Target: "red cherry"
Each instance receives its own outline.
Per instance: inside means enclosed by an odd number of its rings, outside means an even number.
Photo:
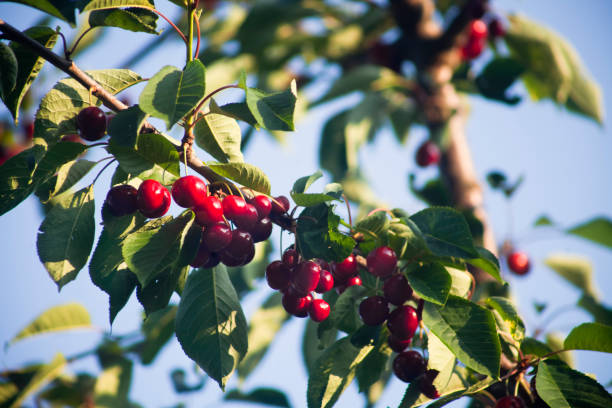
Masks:
[[[430,369],[425,372],[419,381],[418,386],[421,392],[426,396],[431,399],[436,399],[440,397],[440,395],[438,391],[433,384],[433,382],[439,373],[439,370]]]
[[[369,272],[375,276],[381,277],[385,277],[393,273],[397,266],[397,257],[394,251],[390,247],[382,246],[371,251],[367,257],[367,267]]]
[[[470,39],[477,39],[481,40],[486,39],[488,33],[488,29],[486,24],[482,20],[478,19],[472,21],[469,26],[469,35]]]
[[[366,325],[375,326],[382,324],[386,320],[389,315],[389,306],[387,301],[381,296],[371,296],[362,301],[359,306],[359,313],[363,321]]]
[[[488,31],[489,29],[490,35],[494,38],[496,38],[505,36],[506,32],[505,28],[503,24],[500,19],[496,18],[489,23]]]
[[[222,202],[224,216],[231,220],[235,221],[236,218],[241,216],[245,211],[246,204],[245,200],[241,197],[234,195],[229,195],[224,198]]]
[[[412,338],[418,326],[419,320],[415,309],[410,306],[398,306],[389,316],[387,323],[387,325],[391,333],[400,339],[407,339]]]
[[[500,398],[497,402],[494,408],[525,408],[525,404],[524,402],[520,397],[516,396],[507,396]]]
[[[107,194],[106,199],[107,208],[112,215],[117,216],[122,216],[133,213],[138,209],[137,195],[138,191],[135,187],[126,184],[124,185],[119,185],[111,188]]]
[[[297,295],[290,291],[288,291],[283,294],[282,301],[283,306],[287,312],[295,316],[300,317],[306,317],[308,313],[309,308],[312,301],[312,295],[309,294],[305,296],[301,297]]]
[[[298,265],[295,270],[292,279],[292,286],[296,293],[304,295],[312,291],[317,287],[320,277],[321,269],[319,265],[311,261],[306,261]]]
[[[276,260],[269,264],[266,269],[266,279],[270,288],[282,291],[286,290],[289,286],[291,277],[291,270],[284,264],[280,261]]]
[[[256,209],[260,220],[261,219],[268,216],[272,209],[272,201],[266,196],[262,195],[258,195],[253,198],[250,202]]]
[[[177,204],[182,207],[189,208],[195,207],[202,204],[207,195],[207,187],[203,180],[193,175],[189,175],[180,178],[173,183],[172,190],[172,197]]]
[[[34,122],[30,120],[31,121],[24,122],[23,127],[25,140],[28,142],[32,141],[34,133]]]
[[[105,135],[107,122],[106,121],[106,117],[103,111],[99,108],[95,106],[91,106],[83,109],[77,114],[76,121],[77,127],[80,131],[80,136],[84,139],[90,141],[95,141],[100,139]]]
[[[358,276],[353,276],[346,281],[346,287],[355,286],[362,286],[362,281],[360,277]]]
[[[401,305],[411,297],[413,292],[406,279],[403,274],[399,274],[392,276],[386,280],[383,286],[383,292],[386,299],[391,303],[398,306]]]
[[[319,258],[317,258],[313,259],[313,261],[318,264],[323,270],[331,271],[330,266],[328,262],[324,260]]]
[[[195,218],[197,223],[202,226],[212,225],[217,224],[224,221],[223,214],[223,210],[221,201],[215,196],[207,196],[202,200],[204,201],[194,208]]]
[[[275,214],[283,214],[289,211],[290,207],[290,203],[287,197],[282,195],[281,196],[275,197],[273,201],[271,203],[272,205],[271,212]]]
[[[292,267],[296,266],[299,262],[299,254],[296,250],[292,248],[287,248],[284,252],[282,256],[282,262],[286,265],[290,267]]]
[[[323,293],[327,292],[333,288],[334,284],[334,280],[332,275],[329,271],[322,269],[320,275],[319,281],[315,290],[318,293]]]
[[[253,239],[255,243],[264,241],[268,239],[272,233],[273,225],[272,221],[267,216],[257,221],[250,231]]]
[[[212,254],[204,244],[200,244],[196,255],[192,261],[190,262],[190,266],[194,267],[195,268],[199,268],[206,264],[206,263],[210,261],[211,257]]]
[[[329,316],[330,312],[330,305],[325,300],[321,299],[315,299],[310,303],[309,314],[311,319],[316,322],[320,322],[324,320]]]
[[[396,356],[393,362],[393,370],[395,374],[401,381],[407,382],[411,382],[426,372],[427,364],[422,355],[416,351],[412,350],[402,352]]]
[[[400,339],[391,334],[388,339],[388,344],[390,348],[394,351],[399,353],[405,350],[411,344],[412,340],[412,338],[406,339]]]
[[[251,204],[246,204],[243,210],[243,212],[235,216],[233,220],[237,227],[245,230],[250,231],[254,228],[256,224],[259,219],[258,213],[255,207]]]
[[[416,156],[416,161],[417,165],[421,167],[425,167],[439,163],[440,157],[440,151],[437,145],[431,141],[426,141],[421,145],[417,151]]]
[[[254,244],[251,236],[248,232],[238,229],[232,230],[231,240],[227,247],[223,251],[236,258],[240,258],[246,256],[244,255],[249,254],[252,248],[254,249]]]
[[[169,208],[171,201],[170,192],[156,180],[148,179],[141,183],[138,189],[137,200],[138,208],[142,214],[149,218],[155,218],[160,217],[166,213]]]
[[[508,266],[510,270],[516,274],[521,275],[525,275],[529,272],[530,268],[530,263],[528,255],[526,253],[519,251],[514,251],[508,255],[507,260]]]
[[[343,282],[357,274],[357,262],[355,256],[351,254],[341,262],[334,265],[333,271],[335,276],[339,282]]]
[[[463,60],[471,60],[477,58],[484,50],[486,44],[484,40],[476,39],[470,39],[461,49],[461,55]]]
[[[207,248],[212,252],[216,252],[220,251],[225,248],[229,245],[232,239],[232,231],[230,227],[224,223],[220,223],[209,226],[204,230],[202,239]]]

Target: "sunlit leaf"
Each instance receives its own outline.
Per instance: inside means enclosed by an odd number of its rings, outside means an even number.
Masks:
[[[15,342],[31,336],[59,331],[91,327],[91,320],[88,311],[81,305],[77,303],[71,303],[66,305],[56,306],[51,308],[40,314],[14,337],[11,342]]]

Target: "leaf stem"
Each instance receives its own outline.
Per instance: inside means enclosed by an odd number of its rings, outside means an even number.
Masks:
[[[196,31],[197,35],[196,40],[197,40],[195,54],[193,59],[197,59],[199,55],[201,36],[200,25],[199,18],[197,15],[195,19],[196,27]],[[198,1],[196,0],[196,6],[197,8],[197,3]]]
[[[187,47],[186,51],[187,55],[186,61],[189,62],[193,60],[193,43],[194,25],[193,23],[195,15],[195,4],[193,1],[189,1],[188,6],[188,34],[186,42]]]
[[[117,160],[114,158],[102,168],[98,173],[92,182],[90,186],[93,186],[102,173],[112,164]]]
[[[84,37],[84,36],[95,28],[96,27],[89,27],[78,37],[73,45],[70,50],[65,52],[67,60],[71,58],[70,57],[73,53],[80,42]]]
[[[191,114],[192,115],[194,115],[201,110],[204,105],[213,95],[226,89],[235,88],[241,88],[237,85],[235,85],[231,84],[233,85],[226,85],[219,88],[213,91],[204,97],[200,103],[196,106]],[[199,117],[191,124],[191,128],[192,127],[205,115],[203,115]]]
[[[179,35],[185,43],[187,43],[187,39],[185,36],[175,24],[167,17],[165,15],[154,8],[131,6],[133,7],[140,8],[144,8],[153,12],[157,14],[168,22]]]

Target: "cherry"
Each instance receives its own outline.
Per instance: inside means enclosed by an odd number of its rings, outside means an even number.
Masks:
[[[82,139],[81,138],[78,134],[69,134],[62,136],[63,137],[59,140],[62,142],[68,142],[79,143],[84,144]]]
[[[299,263],[295,270],[292,279],[292,286],[296,293],[304,295],[316,289],[320,278],[321,270],[320,266],[314,262],[310,261]]]
[[[251,204],[246,204],[242,212],[234,216],[233,220],[237,227],[249,231],[251,231],[254,227],[259,219],[258,213],[255,207]]]
[[[223,210],[221,201],[215,196],[206,196],[203,200],[198,206],[194,208],[195,218],[197,223],[202,226],[214,225],[224,221],[223,214]]]
[[[419,320],[415,309],[410,306],[399,306],[390,314],[387,323],[387,325],[391,333],[400,339],[407,339],[412,338],[418,326]]]
[[[461,55],[463,60],[471,60],[477,58],[484,50],[486,44],[484,40],[476,39],[470,39],[461,49]]]
[[[284,251],[284,252],[282,256],[282,262],[287,265],[287,266],[292,267],[296,266],[299,262],[299,255],[297,251],[293,248],[289,248]]]
[[[437,145],[431,141],[426,141],[421,145],[417,151],[416,156],[416,161],[417,165],[421,167],[425,167],[439,163],[440,157],[440,151]]]
[[[529,272],[530,268],[530,263],[528,255],[526,253],[519,251],[514,251],[507,256],[507,261],[509,269],[516,274],[521,275],[525,275]]]
[[[229,250],[227,248],[219,253],[220,260],[227,266],[233,267],[245,265],[249,263],[253,259],[255,252],[254,245],[251,245],[244,253],[237,255]]]
[[[330,305],[325,300],[321,299],[315,299],[310,303],[309,314],[311,319],[316,322],[320,322],[324,320],[329,316],[330,312]]]
[[[238,229],[232,230],[231,241],[225,248],[223,252],[235,258],[242,258],[249,254],[251,250],[254,250],[254,244],[251,236],[248,232]]]
[[[283,294],[282,299],[282,304],[286,311],[291,314],[298,317],[306,317],[308,313],[309,308],[312,301],[312,295],[308,294],[302,297],[296,294],[291,291],[288,291]]]
[[[391,303],[398,306],[401,305],[411,297],[413,292],[406,279],[403,274],[398,274],[392,276],[384,282],[383,289],[384,297]]]
[[[505,36],[506,32],[505,28],[503,24],[500,19],[496,18],[489,23],[488,29],[492,37],[496,38]]]
[[[381,296],[371,296],[362,301],[359,306],[359,313],[363,321],[366,325],[375,326],[382,324],[386,320],[389,315],[389,306],[387,301]]]
[[[160,217],[166,213],[169,208],[171,202],[170,193],[162,184],[155,180],[147,179],[141,183],[138,189],[137,196],[137,200],[138,208],[142,214],[149,218],[155,218]]]
[[[26,122],[25,121],[23,127],[25,140],[28,142],[32,141],[34,133],[34,122],[30,120]]]
[[[275,214],[283,214],[287,212],[290,208],[290,203],[287,197],[282,195],[274,198],[274,199],[271,203],[272,207],[271,212]]]
[[[190,266],[197,268],[201,267],[205,264],[210,261],[211,257],[211,253],[206,246],[207,245],[200,244],[196,255],[192,261],[190,262]]]
[[[122,216],[133,213],[138,209],[137,195],[138,191],[135,187],[126,184],[124,185],[119,185],[111,188],[107,194],[106,199],[107,208],[112,215],[117,216]]]
[[[186,208],[192,208],[201,205],[207,195],[207,187],[203,180],[193,175],[189,175],[180,178],[173,183],[172,190],[172,197],[179,206]]]
[[[500,398],[497,402],[494,408],[525,408],[525,404],[524,402],[520,397],[516,396],[507,396]]]
[[[353,276],[347,280],[345,285],[346,287],[355,286],[362,286],[362,281],[360,277],[358,276]]]
[[[328,262],[324,260],[319,258],[316,258],[312,260],[321,267],[321,269],[328,271],[331,271],[330,266]]]
[[[440,397],[440,395],[438,391],[433,384],[433,382],[439,373],[439,370],[429,369],[423,375],[419,381],[418,386],[421,392],[426,396],[431,399],[436,399]]]
[[[408,382],[412,382],[418,377],[425,373],[427,366],[426,362],[421,354],[413,350],[411,350],[402,352],[396,356],[393,362],[393,370],[395,374],[401,381]]]
[[[227,247],[230,243],[232,239],[232,231],[230,227],[224,223],[219,223],[207,227],[204,229],[202,240],[208,249],[212,252],[217,252]]]
[[[268,216],[272,210],[272,202],[267,196],[263,195],[258,195],[253,198],[250,202],[256,209],[260,220],[261,219]]]
[[[291,277],[291,272],[289,268],[284,264],[280,261],[276,260],[269,264],[266,269],[266,279],[270,288],[282,291],[286,290],[289,286]]]
[[[327,292],[333,288],[334,284],[334,280],[332,275],[328,270],[322,269],[321,270],[319,281],[315,290],[318,293],[323,293]]]
[[[385,277],[394,272],[397,266],[397,257],[394,251],[390,247],[382,246],[371,251],[367,257],[367,267],[369,272],[374,275],[380,277]]]
[[[355,256],[351,254],[341,262],[335,264],[334,268],[334,272],[335,276],[339,282],[343,282],[357,274],[357,262]]]
[[[406,339],[400,339],[391,334],[388,339],[388,344],[390,348],[394,351],[399,353],[403,351],[411,344],[412,340],[412,338]]]
[[[267,216],[257,221],[250,231],[253,239],[255,243],[264,241],[268,239],[272,233],[273,225],[272,221]]]
[[[77,127],[80,131],[80,136],[84,139],[90,141],[96,141],[102,138],[106,131],[107,122],[106,121],[106,117],[103,111],[99,108],[95,106],[91,106],[83,109],[77,114],[76,121]]]
[[[469,36],[470,40],[473,39],[477,39],[481,40],[486,39],[488,33],[488,29],[486,24],[482,20],[478,19],[472,21],[469,26]]]
[[[224,198],[222,202],[223,210],[224,215],[230,220],[235,221],[236,217],[239,217],[245,212],[246,202],[243,198],[235,195],[229,195]]]

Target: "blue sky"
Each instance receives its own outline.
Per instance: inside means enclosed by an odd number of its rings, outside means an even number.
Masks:
[[[552,252],[583,254],[592,261],[596,281],[605,304],[612,305],[611,251],[552,231],[534,231],[530,225],[543,212],[563,226],[571,226],[597,215],[612,215],[612,192],[610,188],[612,136],[609,125],[602,127],[593,122],[568,113],[549,102],[533,103],[527,99],[514,109],[472,96],[467,133],[477,171],[482,181],[488,170],[501,169],[512,178],[525,174],[526,180],[511,202],[516,244],[531,254],[534,266],[531,274],[523,278],[508,276],[530,334],[543,320],[533,313],[532,302],[548,302],[551,309],[575,303],[580,293],[554,275],[542,262]],[[36,256],[36,233],[42,217],[35,201],[30,199],[0,218],[0,259],[4,260],[0,280],[0,310],[5,310],[0,327],[0,342],[4,343],[14,336],[26,322],[48,307],[74,301],[82,303],[90,311],[95,325],[107,330],[107,297],[91,283],[86,269],[59,293]],[[561,33],[575,46],[592,75],[602,87],[606,105],[605,117],[610,118],[612,59],[610,52],[612,5],[608,0],[593,0],[586,2],[543,0],[537,1],[493,1],[497,9],[521,12]],[[286,146],[280,146],[267,136],[257,137],[246,153],[246,160],[261,167],[271,177],[274,194],[287,194],[296,178],[314,172],[318,167],[316,156],[319,132],[324,118],[348,101],[341,102],[318,109],[298,123],[296,132],[288,137]],[[375,145],[368,145],[361,153],[366,172],[380,198],[394,206],[414,211],[423,206],[407,193],[407,172],[415,170],[412,159],[416,148],[427,137],[421,129],[415,129],[406,145],[399,146],[389,132],[382,132]],[[275,386],[286,392],[296,408],[305,405],[306,378],[300,355],[302,320],[292,319],[278,335],[273,351],[245,383],[244,390],[260,386]],[[215,383],[209,381],[202,392],[177,399],[172,393],[168,372],[178,366],[190,372],[193,366],[174,341],[159,357],[153,368],[136,367],[132,398],[148,407],[166,407],[180,399],[192,406],[215,406],[221,396]],[[69,354],[92,347],[100,336],[98,332],[75,332],[66,336],[54,335],[23,341],[0,353],[0,368],[12,368],[29,361],[49,361],[57,350]],[[141,34],[126,34],[117,30],[99,47],[78,57],[76,62],[84,69],[112,68],[125,59],[146,36]],[[595,352],[576,353],[579,370],[594,373],[604,385],[612,380],[612,356]],[[178,44],[172,49],[165,48],[133,69],[147,78],[168,62],[181,67],[185,53]],[[486,189],[486,206],[499,242],[507,236],[507,204],[501,196]],[[3,3],[0,7],[0,17],[19,28],[28,28],[40,15],[26,7]],[[137,327],[141,318],[141,308],[133,297],[116,321],[112,331],[120,333]],[[589,317],[576,309],[550,322],[548,328],[564,333]],[[394,379],[378,406],[396,406],[406,386]],[[270,292],[262,281],[262,289],[247,298],[244,304],[247,317]],[[353,407],[363,402],[353,385],[341,398],[336,407]],[[96,184],[97,214],[108,187],[110,171]],[[158,7],[172,15],[173,6],[158,0]],[[425,180],[436,171],[419,172],[419,180]],[[85,361],[72,369],[92,367],[93,361]],[[234,378],[228,388],[238,385]],[[37,84],[48,88],[53,84]],[[521,86],[516,91],[525,94]]]

